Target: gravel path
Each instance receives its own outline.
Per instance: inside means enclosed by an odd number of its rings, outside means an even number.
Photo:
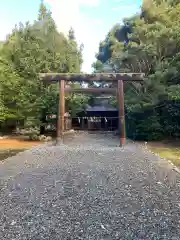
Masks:
[[[126,240],[153,240],[157,239],[166,240],[180,240],[180,176],[166,162],[130,143],[123,149],[115,146],[119,145],[117,138],[103,134],[95,134],[89,135],[82,133],[71,139],[69,143],[67,138],[63,144],[54,146],[40,146],[10,158],[0,165],[0,190],[0,239],[5,240],[52,240],[74,240],[78,239],[99,240],[121,239]]]

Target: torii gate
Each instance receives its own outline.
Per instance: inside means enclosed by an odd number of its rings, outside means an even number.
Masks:
[[[125,120],[124,99],[124,81],[131,82],[139,82],[143,81],[144,77],[144,73],[104,73],[88,74],[72,73],[68,74],[62,73],[41,73],[39,78],[42,78],[44,83],[54,83],[59,82],[59,91],[60,95],[59,100],[59,109],[57,129],[57,139],[63,139],[64,133],[64,126],[65,104],[65,92],[98,93],[102,94],[103,93],[107,93],[107,94],[111,93],[117,95],[117,99],[119,103],[119,119],[120,141],[120,147],[124,146],[126,142]],[[86,83],[94,81],[118,83],[116,88],[78,88],[80,89],[65,88],[65,83],[69,81],[72,82],[79,82],[81,83],[86,82]]]

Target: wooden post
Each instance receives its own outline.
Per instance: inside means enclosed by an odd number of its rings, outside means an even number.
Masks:
[[[126,138],[125,123],[125,118],[124,101],[124,87],[123,80],[118,80],[118,93],[119,109],[119,123],[120,139],[120,146],[122,147],[124,146],[126,142]]]
[[[85,120],[86,119],[82,118],[81,130],[83,130],[84,132],[85,126]]]
[[[63,80],[62,79],[59,83],[59,107],[58,116],[57,133],[57,140],[63,140],[64,130],[64,123],[65,107],[65,90],[64,92],[65,85],[65,81]]]

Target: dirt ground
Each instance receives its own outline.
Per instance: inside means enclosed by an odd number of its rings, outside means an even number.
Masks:
[[[4,161],[7,158],[16,155],[18,153],[31,148],[39,145],[43,143],[34,141],[29,141],[17,138],[11,137],[7,137],[9,138],[1,139],[0,140],[0,161]]]
[[[13,149],[28,149],[39,145],[43,143],[36,141],[38,142],[34,141],[27,141],[19,139],[15,139],[8,138],[4,139],[0,139],[0,150]]]

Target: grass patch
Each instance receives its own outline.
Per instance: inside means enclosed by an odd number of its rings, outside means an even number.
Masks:
[[[180,167],[180,148],[166,147],[154,147],[151,146],[149,147],[152,152],[159,154],[160,157],[165,158],[169,160],[177,166]]]
[[[20,152],[21,152],[27,149],[9,149],[7,150],[0,150],[0,161],[2,161],[9,157],[13,156],[19,153]]]

